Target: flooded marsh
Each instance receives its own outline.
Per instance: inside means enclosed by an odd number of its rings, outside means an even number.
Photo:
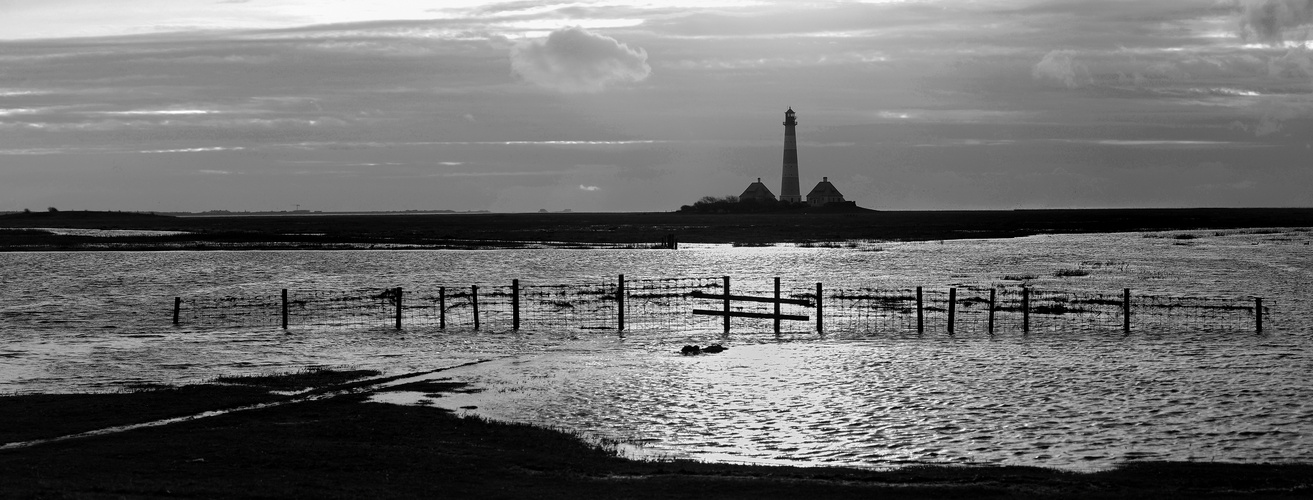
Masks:
[[[512,421],[543,423],[635,445],[639,453],[723,461],[886,467],[912,463],[1021,464],[1092,470],[1128,460],[1311,461],[1313,446],[1313,308],[1307,300],[1313,280],[1313,252],[1304,229],[1034,236],[1014,239],[906,243],[862,242],[832,247],[685,245],[678,251],[634,250],[356,251],[1,253],[0,332],[7,339],[0,351],[0,389],[9,392],[102,392],[133,384],[178,383],[327,366],[407,373],[479,359],[495,360],[440,374],[478,389],[450,402],[428,396],[427,403]],[[958,286],[961,299],[981,297],[968,289],[1034,289],[1084,298],[1063,306],[1090,308],[1116,303],[1125,287],[1145,296],[1247,303],[1260,296],[1270,312],[1264,334],[1255,334],[1244,311],[1224,329],[1186,315],[1155,322],[1136,322],[1129,336],[1113,321],[1036,323],[1028,333],[1007,324],[992,336],[972,321],[949,335],[939,319],[920,333],[904,325],[864,330],[827,317],[828,334],[818,335],[810,322],[789,322],[778,336],[767,321],[735,319],[730,337],[721,336],[721,318],[662,312],[671,320],[634,323],[622,337],[605,318],[594,328],[532,324],[515,333],[499,319],[476,331],[458,319],[446,327],[417,322],[396,331],[388,322],[335,325],[295,324],[284,332],[273,318],[258,326],[171,325],[173,297],[219,296],[276,298],[281,288],[340,294],[362,289],[461,290],[476,284],[489,293],[518,279],[524,287],[541,286],[541,301],[565,303],[539,312],[566,316],[581,298],[552,296],[554,286],[614,282],[621,273],[634,283],[678,277],[711,282],[732,275],[736,293],[761,293],[779,275],[788,289],[909,290],[923,286],[928,296]],[[680,345],[724,343],[727,352],[681,357]],[[979,314],[978,301],[958,313]]]

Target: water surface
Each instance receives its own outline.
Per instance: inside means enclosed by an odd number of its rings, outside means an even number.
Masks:
[[[920,462],[1024,464],[1088,469],[1136,459],[1270,461],[1313,460],[1313,347],[1309,298],[1313,261],[1307,230],[1038,236],[1018,239],[903,243],[865,242],[833,248],[686,246],[677,251],[605,250],[0,253],[0,362],[0,389],[7,391],[111,391],[129,384],[199,382],[221,375],[290,371],[312,365],[379,369],[389,374],[417,371],[474,359],[498,359],[448,374],[487,390],[473,402],[486,416],[558,426],[642,445],[651,453],[719,460],[879,467]],[[333,290],[396,287],[418,291],[443,286],[580,283],[613,280],[620,273],[631,279],[733,276],[737,287],[765,289],[776,275],[797,288],[823,281],[827,287],[1016,286],[1021,280],[1038,289],[1116,293],[1125,287],[1147,294],[1263,299],[1272,312],[1263,336],[1241,329],[1213,330],[1187,324],[1139,327],[1129,336],[1115,330],[1049,328],[1026,335],[1011,330],[990,336],[976,329],[946,332],[846,332],[822,336],[800,323],[778,337],[763,329],[742,327],[721,339],[717,319],[685,318],[619,336],[610,331],[524,331],[416,328],[255,328],[220,329],[169,325],[173,297],[212,294],[275,294],[282,288]],[[716,356],[678,356],[681,344],[723,342],[731,349]],[[1086,276],[1059,276],[1063,270],[1083,269]]]

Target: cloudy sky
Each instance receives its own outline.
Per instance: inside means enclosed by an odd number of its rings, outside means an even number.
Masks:
[[[716,0],[436,1],[394,0],[0,0],[0,210],[89,209],[170,211],[237,210],[319,210],[670,211],[704,196],[737,195],[759,176],[778,195],[785,108],[797,111],[803,193],[825,176],[858,205],[879,209],[989,209],[1077,207],[1313,206],[1313,0],[931,0],[879,1]]]

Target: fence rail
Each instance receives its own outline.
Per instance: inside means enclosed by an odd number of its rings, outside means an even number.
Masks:
[[[578,284],[526,285],[517,280],[502,286],[439,286],[433,289],[367,288],[343,291],[287,289],[267,294],[181,297],[174,300],[173,324],[207,328],[271,327],[488,329],[501,331],[538,330],[583,330],[624,332],[666,330],[781,332],[781,321],[786,321],[793,332],[803,320],[807,332],[849,334],[945,332],[949,334],[1062,331],[1165,331],[1187,329],[1213,331],[1263,331],[1271,312],[1261,298],[1134,294],[1130,289],[1107,293],[1050,291],[1021,286],[967,286],[942,289],[866,287],[827,289],[820,283],[782,287],[777,277],[773,288],[737,283],[730,294],[731,278],[674,278],[626,280],[623,274],[615,280]]]

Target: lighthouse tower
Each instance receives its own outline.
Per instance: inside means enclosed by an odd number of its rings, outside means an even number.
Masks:
[[[789,202],[801,202],[799,183],[797,149],[795,131],[796,122],[794,111],[790,108],[786,111],[784,124],[785,128],[785,142],[783,156],[783,168],[780,201]]]

